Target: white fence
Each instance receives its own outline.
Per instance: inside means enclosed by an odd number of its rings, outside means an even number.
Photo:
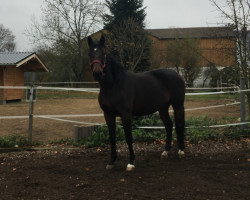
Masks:
[[[88,125],[102,125],[99,123],[92,123],[88,122],[71,120],[62,118],[66,118],[89,117],[101,117],[104,115],[99,113],[97,114],[79,114],[49,115],[33,115],[33,105],[34,107],[33,96],[34,90],[46,90],[75,91],[82,92],[99,93],[99,88],[75,88],[55,87],[33,86],[0,86],[0,89],[22,89],[29,90],[31,94],[29,95],[30,101],[29,111],[29,115],[25,116],[26,115],[20,116],[0,116],[0,118],[5,120],[10,119],[29,119],[29,138],[31,143],[32,139],[33,117],[36,118],[46,119],[60,121],[68,123]],[[245,92],[250,92],[250,90],[241,89],[234,87],[225,87],[220,89],[220,91],[214,92],[200,92],[196,93],[192,92],[187,92],[185,96],[206,95],[215,95],[226,94],[239,93],[245,96]],[[242,102],[233,102],[235,103],[217,105],[202,107],[185,109],[186,112],[190,111],[199,110],[211,109],[216,108],[228,106],[232,106],[242,104]],[[219,125],[204,126],[204,128],[214,128],[230,126],[239,126],[247,124],[250,124],[250,122],[245,122],[244,120],[239,123],[231,123],[227,124]],[[219,88],[187,88],[187,90],[212,90],[216,91]],[[162,129],[165,127],[150,127],[137,127],[143,129]],[[230,89],[232,91],[224,91]],[[185,127],[188,128],[190,127]]]

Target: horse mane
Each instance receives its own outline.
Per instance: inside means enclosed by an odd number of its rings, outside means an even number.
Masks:
[[[112,76],[114,80],[116,79],[118,75],[126,70],[122,65],[113,55],[109,54],[108,53],[106,60],[107,58],[107,64],[111,69]]]

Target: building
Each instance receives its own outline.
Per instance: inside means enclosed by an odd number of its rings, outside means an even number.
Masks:
[[[226,67],[231,67],[235,65],[236,61],[236,37],[235,33],[231,28],[227,27],[197,27],[195,28],[181,28],[159,29],[148,29],[152,43],[153,52],[152,59],[152,67],[155,68],[161,67],[162,68],[176,68],[173,64],[166,59],[167,55],[167,47],[172,43],[176,42],[190,39],[198,41],[198,49],[194,50],[190,47],[190,51],[198,51],[197,56],[199,56],[199,61],[198,66],[202,68],[200,76],[194,81],[194,86],[209,85],[208,73],[205,71],[211,66],[216,66],[220,70]]]
[[[231,28],[227,27],[198,27],[196,28],[182,28],[160,29],[148,29],[148,31],[152,40],[152,43],[155,54],[154,56],[159,56],[155,59],[161,60],[161,67],[170,67],[166,60],[166,53],[167,45],[172,41],[176,39],[186,39],[190,38],[195,39],[200,39],[200,49],[202,53],[202,57],[200,65],[204,67],[210,65],[211,63],[217,66],[221,66],[223,67],[227,66],[231,66],[235,64],[235,59],[236,37],[234,33]]]
[[[10,52],[6,53],[0,52],[0,86],[24,86],[24,73],[27,72],[48,72],[48,69],[46,67],[36,54],[35,52]],[[19,100],[24,98],[24,90],[22,89],[10,89],[0,88],[0,104],[5,104],[7,101],[12,100]]]
[[[199,46],[200,58],[199,65],[203,70],[199,78],[196,82],[196,86],[203,84],[204,78],[204,72],[208,66],[215,66],[219,69],[223,69],[225,67],[230,67],[235,65],[236,59],[236,37],[235,33],[231,28],[227,27],[196,27],[194,28],[180,28],[158,29],[149,29],[145,30],[149,33],[149,36],[152,41],[152,47],[151,68],[175,68],[172,64],[167,61],[167,46],[172,42],[176,40],[195,39],[199,40]],[[107,30],[102,30],[92,35],[94,39],[99,39],[103,32],[107,34]],[[90,70],[87,71],[88,77],[91,76]]]

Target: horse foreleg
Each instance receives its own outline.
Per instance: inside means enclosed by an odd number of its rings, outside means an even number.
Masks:
[[[115,116],[109,115],[106,113],[104,113],[105,118],[109,131],[109,138],[110,142],[111,152],[110,160],[107,166],[106,167],[107,170],[109,170],[113,168],[114,166],[114,162],[115,162],[117,157],[116,146],[116,132],[115,134],[116,129],[116,125]]]
[[[124,131],[125,131],[126,141],[129,149],[130,155],[130,159],[129,164],[128,164],[126,169],[127,171],[131,171],[135,169],[134,163],[135,157],[133,149],[133,144],[132,146],[133,141],[132,132],[132,119],[131,121],[132,116],[124,116],[122,117],[121,117],[123,125]]]

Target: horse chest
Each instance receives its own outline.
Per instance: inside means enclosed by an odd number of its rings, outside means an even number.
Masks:
[[[111,93],[100,93],[99,98],[99,102],[100,106],[104,112],[116,114],[114,115],[121,115],[123,111],[126,111],[130,107],[127,100],[121,95],[114,95]]]

